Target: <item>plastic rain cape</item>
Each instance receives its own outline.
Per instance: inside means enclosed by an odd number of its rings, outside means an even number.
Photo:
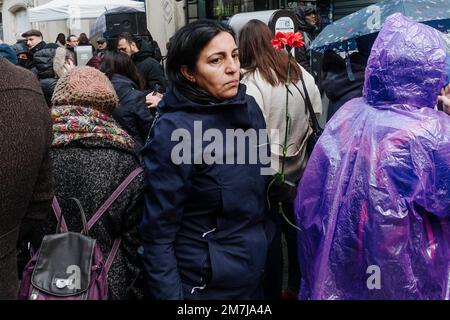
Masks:
[[[436,30],[397,14],[387,19],[374,45],[365,74],[364,98],[353,99],[338,111],[328,124],[311,157],[299,186],[296,202],[296,219],[300,230],[298,240],[302,280],[300,298],[307,299],[450,299],[450,116],[433,109],[445,77],[445,61],[446,49]]]

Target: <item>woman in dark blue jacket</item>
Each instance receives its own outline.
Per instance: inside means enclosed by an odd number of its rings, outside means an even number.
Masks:
[[[155,299],[262,299],[261,283],[267,250],[267,238],[264,230],[267,211],[266,198],[267,179],[262,173],[263,166],[270,163],[263,115],[254,99],[246,94],[246,87],[239,83],[239,68],[238,51],[232,31],[215,22],[199,20],[182,28],[174,36],[167,56],[167,72],[171,85],[158,106],[159,114],[142,153],[146,169],[145,213],[140,228],[144,246],[144,258],[151,294]],[[263,133],[257,142],[252,134],[259,130]]]
[[[113,114],[114,119],[127,131],[140,146],[143,146],[147,137],[154,118],[152,112],[148,109],[145,96],[142,91],[144,82],[140,76],[136,67],[130,57],[124,53],[117,51],[107,51],[101,65],[100,70],[106,74],[110,80],[119,98],[119,105],[116,109]]]

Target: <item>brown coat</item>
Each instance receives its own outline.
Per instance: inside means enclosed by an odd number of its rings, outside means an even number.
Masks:
[[[16,244],[20,234],[20,238],[28,236],[32,226],[47,218],[53,194],[53,186],[49,153],[52,136],[52,127],[50,113],[36,77],[29,71],[13,65],[4,59],[0,59],[0,204],[0,299],[17,299],[18,281],[16,254]]]

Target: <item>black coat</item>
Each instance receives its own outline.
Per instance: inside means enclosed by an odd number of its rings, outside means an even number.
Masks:
[[[164,76],[164,72],[162,67],[153,57],[152,49],[148,43],[142,40],[141,46],[139,52],[132,55],[132,59],[135,63],[141,75],[145,81],[145,93],[147,94],[155,90],[155,86],[158,85],[159,87],[158,91],[162,93],[166,88],[166,81]]]
[[[350,57],[351,68],[355,79],[354,81],[350,81],[344,60],[338,54],[327,51],[324,57],[324,63],[322,67],[324,79],[321,82],[321,86],[330,101],[328,108],[327,121],[331,119],[334,114],[348,101],[354,98],[361,97],[364,84],[365,70],[367,59],[357,53],[353,53]]]
[[[51,106],[51,99],[57,83],[58,81],[58,79],[54,78],[48,78],[44,79],[39,79],[42,91],[43,91],[46,102],[49,107]]]
[[[51,43],[46,45],[40,50],[34,54],[33,61],[33,66],[32,70],[38,78],[48,106],[52,105],[51,104],[51,98],[55,89],[57,81],[56,75],[53,68],[54,57],[59,46],[53,43]]]
[[[261,111],[253,98],[245,94],[245,86],[241,85],[238,95],[229,102],[201,105],[168,91],[159,105],[160,115],[156,121],[142,153],[146,169],[145,213],[140,229],[144,244],[144,260],[152,296],[157,299],[261,299],[262,292],[260,288],[268,245],[264,222],[267,217],[266,193],[267,177],[260,175],[261,163],[251,164],[236,164],[237,153],[229,154],[235,164],[173,164],[172,153],[180,142],[171,140],[175,129],[190,133],[193,143],[202,139],[194,136],[194,125],[202,124],[204,130],[215,129],[224,135],[227,129],[265,129],[265,122]],[[248,142],[244,144],[246,150],[261,151],[254,145],[250,146]],[[188,149],[185,154],[193,159],[194,153]],[[203,149],[210,143],[204,142],[199,146]]]
[[[135,154],[112,142],[96,139],[85,139],[74,141],[63,147],[52,147],[51,155],[54,163],[54,172],[56,185],[55,192],[68,226],[69,231],[79,231],[82,227],[79,210],[69,198],[74,197],[80,200],[86,213],[86,218],[89,219],[128,175],[139,166],[139,162]],[[137,227],[142,215],[143,207],[142,196],[143,174],[134,179],[130,184],[95,225],[90,232],[90,236],[97,240],[102,251],[105,261],[111,249],[115,238],[122,237],[122,243],[108,274],[108,283],[113,299],[121,299],[142,298],[144,291],[142,287],[144,283],[141,277],[142,263],[137,250],[140,244]],[[56,219],[53,213],[45,228],[44,233],[54,233],[56,229]]]
[[[111,79],[111,81],[119,98],[119,106],[115,110],[113,114],[114,119],[131,135],[136,142],[143,146],[150,130],[154,118],[146,103],[146,99],[144,93],[138,90],[136,84],[128,78],[122,75],[114,74]]]
[[[39,51],[41,50],[47,45],[46,42],[42,41],[41,42],[36,45],[36,46],[29,50],[30,56],[31,54],[31,59],[33,59],[34,55]]]
[[[295,12],[297,17],[298,26],[298,30],[302,35],[304,39],[304,46],[295,49],[295,56],[298,63],[303,67],[310,73],[312,74],[311,63],[311,54],[310,47],[311,43],[316,37],[319,32],[318,28],[314,25],[309,24],[305,19],[305,8],[297,7]]]

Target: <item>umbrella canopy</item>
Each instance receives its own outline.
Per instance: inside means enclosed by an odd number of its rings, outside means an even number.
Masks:
[[[312,43],[310,49],[317,51],[323,51],[330,49],[345,50],[347,46],[352,46],[352,40],[361,36],[378,32],[381,28],[386,18],[391,15],[398,12],[413,19],[418,22],[423,22],[441,31],[446,31],[450,26],[450,0],[385,0],[367,7],[340,19],[324,28]]]
[[[97,37],[101,37],[106,30],[106,19],[105,17],[106,13],[129,13],[141,11],[137,9],[132,7],[120,6],[107,11],[108,12],[105,11],[98,17],[93,25],[90,30],[90,38]]]
[[[123,6],[130,7],[143,12],[145,11],[145,4],[142,2],[127,0],[54,0],[43,5],[28,10],[29,20],[30,22],[51,21],[74,19],[94,19],[98,17],[107,10]]]

